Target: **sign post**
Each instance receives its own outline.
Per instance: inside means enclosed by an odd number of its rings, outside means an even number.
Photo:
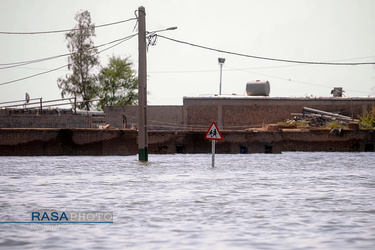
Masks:
[[[205,139],[213,141],[212,142],[212,167],[216,166],[215,165],[215,145],[217,140],[223,140],[223,138],[215,122],[212,122],[212,123],[205,136]]]
[[[216,141],[214,140],[212,140],[212,167],[216,166],[215,165],[215,147]]]

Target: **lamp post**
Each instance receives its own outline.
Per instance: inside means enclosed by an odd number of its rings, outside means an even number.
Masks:
[[[222,67],[225,61],[225,58],[218,58],[218,60],[220,67],[220,82],[219,95],[221,95],[222,85]]]

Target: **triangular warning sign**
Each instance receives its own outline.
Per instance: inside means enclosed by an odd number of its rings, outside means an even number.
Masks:
[[[205,139],[210,140],[223,140],[223,138],[215,122],[212,122],[212,123],[205,136]]]

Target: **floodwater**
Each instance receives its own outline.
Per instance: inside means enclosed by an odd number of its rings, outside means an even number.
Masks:
[[[64,156],[56,157],[0,157],[0,222],[31,221],[31,211],[49,209],[60,211],[113,211],[113,224],[32,224],[0,223],[0,248],[33,249],[375,249],[375,153],[310,153],[294,152],[274,155],[270,154],[216,155],[216,168],[211,168],[211,154],[188,155],[149,155],[149,164],[137,162],[137,156],[79,157]]]

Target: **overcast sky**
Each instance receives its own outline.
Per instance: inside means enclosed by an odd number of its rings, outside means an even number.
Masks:
[[[110,23],[135,17],[134,12],[141,4],[146,10],[146,30],[151,31],[177,26],[177,30],[164,32],[159,34],[175,39],[222,50],[256,56],[303,61],[332,62],[375,62],[375,0],[262,0],[178,0],[161,1],[113,0],[104,1],[94,0],[55,0],[0,0],[0,31],[21,32],[60,30],[73,28],[76,22],[73,17],[81,10],[88,10],[91,14],[92,22],[98,25]],[[348,66],[304,65],[270,61],[241,57],[202,49],[170,41],[159,37],[156,45],[148,49],[148,75],[149,105],[182,105],[183,96],[195,96],[219,93],[219,72],[218,57],[227,58],[223,67],[223,94],[245,94],[246,82],[254,80],[268,80],[271,85],[270,96],[330,96],[330,92],[333,87],[343,87],[347,96],[375,96],[375,65]],[[28,79],[4,85],[3,83],[44,72],[67,64],[67,56],[48,61],[9,69],[0,69],[0,102],[23,99],[27,91],[33,99],[41,97],[45,100],[61,98],[60,91],[57,86],[57,79],[69,73],[66,68]],[[0,34],[0,64],[26,61],[69,53],[63,33],[36,35],[12,35]],[[99,45],[134,34],[135,21],[96,29],[95,45]],[[134,61],[134,69],[138,69],[138,56],[137,37],[99,54],[102,67],[106,65],[111,54],[130,58]]]

